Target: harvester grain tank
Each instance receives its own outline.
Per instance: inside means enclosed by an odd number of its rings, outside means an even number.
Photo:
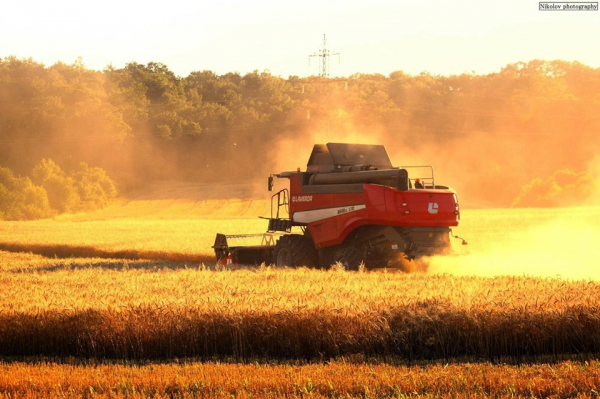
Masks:
[[[218,263],[268,264],[272,263],[278,266],[328,266],[338,261],[348,269],[356,271],[362,263],[368,268],[393,266],[401,257],[409,259],[448,252],[450,248],[451,227],[458,226],[461,217],[456,192],[450,188],[436,184],[432,166],[393,167],[386,150],[382,145],[329,143],[314,145],[306,170],[282,172],[269,176],[269,191],[273,188],[274,178],[289,179],[289,189],[285,188],[273,194],[267,232],[262,235],[261,245],[245,246],[230,246],[228,240],[250,236],[217,234],[214,247]],[[292,227],[300,228],[300,233],[292,233]]]

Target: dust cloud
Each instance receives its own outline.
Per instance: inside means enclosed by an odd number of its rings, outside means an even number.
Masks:
[[[266,179],[269,174],[305,168],[314,144],[333,142],[385,145],[394,166],[432,165],[436,184],[449,186],[456,190],[463,209],[518,207],[561,207],[591,204],[600,181],[600,161],[594,161],[595,154],[600,153],[600,136],[594,132],[595,119],[559,119],[517,98],[510,105],[495,113],[490,111],[481,116],[481,109],[491,106],[472,101],[456,108],[432,108],[430,117],[422,116],[410,106],[411,97],[404,108],[398,105],[398,112],[384,119],[374,117],[367,107],[360,108],[350,100],[347,93],[332,91],[315,100],[320,112],[305,113],[302,107],[289,116],[289,124],[279,130],[272,128],[262,131],[260,125],[248,130],[239,129],[206,131],[199,143],[190,142],[185,148],[163,144],[141,145],[134,140],[131,145],[131,160],[119,170],[129,172],[129,176],[119,176],[127,191],[145,188],[148,182],[159,182],[168,187],[172,181],[185,181],[213,186],[207,192],[210,197],[248,199],[270,199],[270,194],[266,190]],[[276,182],[276,190],[285,187],[285,182]],[[206,199],[200,192],[191,199]]]
[[[298,137],[282,139],[277,146],[277,158],[274,163],[276,171],[304,169],[314,144],[332,142],[371,144],[383,144],[386,148],[394,166],[433,165],[436,184],[449,186],[456,190],[463,208],[536,207],[560,207],[593,204],[592,198],[598,198],[600,179],[600,161],[590,161],[589,149],[600,148],[600,139],[583,144],[579,143],[567,145],[564,138],[553,137],[540,145],[540,135],[491,134],[483,132],[477,132],[442,140],[433,140],[403,131],[392,134],[376,124],[366,129],[347,123],[336,128],[307,132]]]
[[[470,242],[468,246],[460,248],[455,255],[433,257],[426,259],[429,274],[448,274],[460,276],[480,276],[484,277],[503,276],[532,276],[546,278],[560,278],[568,280],[600,280],[600,270],[597,250],[600,239],[600,227],[595,220],[585,220],[585,210],[589,209],[591,213],[593,208],[582,208],[582,218],[560,218],[522,230],[516,228],[506,234],[497,230],[493,236],[490,231],[485,238]]]
[[[560,142],[539,146],[534,135],[532,138],[474,133],[466,137],[458,138],[443,144],[420,145],[415,150],[395,149],[396,158],[403,164],[433,165],[435,171],[436,183],[452,187],[457,191],[461,205],[469,208],[526,207],[561,207],[589,204],[588,200],[597,186],[599,174],[590,169],[579,149],[572,147],[571,159],[564,159],[564,148]]]

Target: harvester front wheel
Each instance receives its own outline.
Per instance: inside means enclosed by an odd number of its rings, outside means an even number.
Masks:
[[[273,251],[273,264],[278,267],[290,266],[295,267],[301,266],[314,267],[317,265],[317,254],[313,244],[309,238],[301,235],[293,234],[282,236],[277,242]]]
[[[334,262],[338,262],[343,265],[346,270],[350,270],[357,271],[361,263],[365,264],[364,263],[364,256],[361,251],[354,247],[344,247],[337,250],[334,254]]]

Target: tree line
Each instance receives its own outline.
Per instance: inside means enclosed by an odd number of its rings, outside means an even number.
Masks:
[[[584,173],[597,152],[600,123],[600,70],[575,62],[534,60],[509,64],[496,73],[441,76],[424,73],[413,76],[398,70],[386,76],[378,74],[356,74],[340,79],[292,76],[284,78],[263,72],[217,74],[210,71],[195,71],[184,77],[177,76],[164,64],[152,62],[145,65],[133,62],[121,68],[110,66],[101,71],[87,69],[80,60],[72,64],[57,63],[48,67],[31,59],[0,58],[0,165],[18,176],[32,176],[33,170],[43,159],[66,171],[65,178],[76,172],[82,162],[105,171],[124,193],[155,181],[175,179],[206,182],[239,181],[262,177],[277,165],[279,143],[288,140],[312,140],[316,133],[326,141],[331,137],[367,136],[376,130],[377,139],[394,151],[420,152],[423,148],[432,160],[452,171],[470,173],[480,165],[491,165],[480,171],[505,189],[490,198],[481,193],[482,178],[461,179],[460,184],[467,193],[498,205],[509,205],[534,178],[547,179],[562,168]],[[70,207],[61,205],[55,209],[65,210]],[[461,163],[462,170],[451,163]]]
[[[109,177],[104,169],[97,167],[92,167],[82,162],[69,175],[51,160],[43,159],[40,163],[33,168],[32,178],[16,176],[9,168],[0,167],[0,220],[29,220],[49,217],[57,214],[90,211],[103,208],[109,204],[110,200],[116,198],[117,192],[114,181]]]

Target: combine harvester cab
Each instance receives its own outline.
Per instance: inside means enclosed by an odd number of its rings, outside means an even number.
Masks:
[[[278,266],[327,266],[340,261],[348,270],[357,270],[362,262],[367,268],[392,267],[403,258],[411,259],[450,251],[450,228],[459,225],[460,213],[456,192],[448,187],[436,185],[432,166],[393,167],[385,148],[380,145],[329,143],[325,145],[315,145],[309,159],[306,171],[284,172],[269,176],[269,191],[273,186],[273,177],[290,179],[289,187],[273,194],[271,215],[266,235],[284,233],[273,246],[273,241],[250,247],[227,247],[227,236],[218,235],[214,247],[218,262],[261,263],[270,255],[271,262]],[[250,250],[260,254],[254,262],[241,262],[241,254]],[[300,227],[303,234],[290,234],[294,226]]]

